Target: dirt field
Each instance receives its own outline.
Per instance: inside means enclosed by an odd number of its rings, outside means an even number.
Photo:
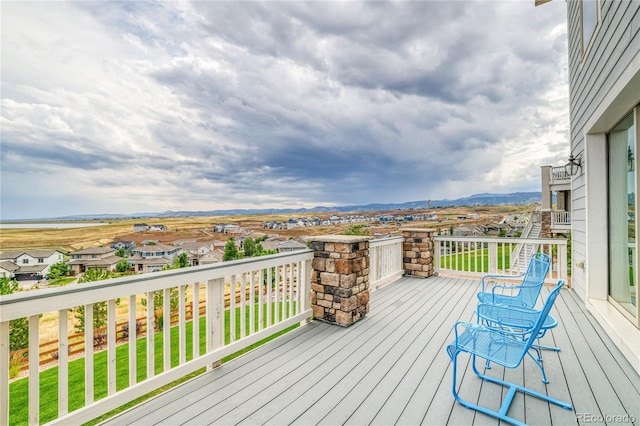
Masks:
[[[280,214],[278,215],[259,215],[176,217],[103,221],[100,226],[90,227],[58,229],[0,229],[0,251],[35,249],[56,249],[66,253],[89,247],[106,246],[116,241],[134,241],[138,245],[144,240],[151,239],[167,244],[179,239],[212,240],[228,240],[228,235],[212,232],[213,224],[231,223],[258,233],[277,233],[286,237],[333,234],[341,234],[349,225],[311,227],[274,231],[262,229],[265,221],[285,221],[293,217],[300,217],[300,214]],[[341,216],[353,214],[372,216],[383,214],[394,215],[429,213],[438,214],[439,222],[412,222],[385,224],[384,228],[391,232],[403,226],[420,227],[448,228],[461,221],[456,220],[457,215],[475,213],[480,215],[480,220],[464,222],[493,222],[503,214],[520,214],[532,211],[536,207],[529,205],[519,206],[496,206],[464,207],[426,210],[422,211],[415,210],[379,212],[325,213],[310,213],[305,216],[325,219],[334,214]],[[162,224],[168,227],[168,231],[146,232],[133,232],[133,224],[142,222],[149,225]],[[375,227],[380,225],[371,224]]]

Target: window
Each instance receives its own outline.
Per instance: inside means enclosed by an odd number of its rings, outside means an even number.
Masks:
[[[585,56],[588,49],[593,35],[598,25],[600,16],[599,15],[599,0],[581,0],[581,16],[582,38],[582,55]]]
[[[28,258],[23,258],[22,260],[22,264],[28,264],[29,262]]]
[[[636,205],[636,165],[637,161],[634,118],[633,113],[627,116],[608,134],[609,179],[609,295],[616,305],[634,316],[637,316],[637,287],[636,278],[637,274],[636,229],[636,219],[635,215]]]
[[[44,259],[42,258],[38,258],[38,263],[44,263]]]

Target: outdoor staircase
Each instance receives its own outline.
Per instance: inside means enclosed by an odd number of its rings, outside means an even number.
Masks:
[[[514,250],[511,260],[511,270],[520,270],[524,273],[531,257],[539,249],[539,244],[519,243]],[[539,220],[535,220],[540,216],[535,214],[530,215],[527,225],[523,231],[521,238],[536,239],[540,237],[542,225]]]

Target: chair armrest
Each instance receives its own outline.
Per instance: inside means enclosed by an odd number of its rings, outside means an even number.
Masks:
[[[489,323],[496,324],[498,327],[505,328],[515,335],[522,335],[527,333],[530,329],[534,327],[540,316],[540,311],[513,306],[503,305],[498,305],[486,303],[481,303],[476,308],[476,313],[479,322],[483,320]]]
[[[485,280],[488,279],[517,279],[522,278],[526,275],[523,273],[524,274],[516,275],[507,275],[491,274],[483,275],[481,279],[482,292],[486,292],[485,285]]]

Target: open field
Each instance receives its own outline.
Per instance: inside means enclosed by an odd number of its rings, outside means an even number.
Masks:
[[[0,229],[0,251],[34,249],[56,249],[66,253],[89,247],[106,246],[115,241],[133,241],[139,245],[141,241],[151,239],[168,244],[178,239],[213,240],[227,240],[227,235],[212,232],[213,224],[230,223],[236,224],[246,229],[261,233],[265,231],[262,224],[267,221],[285,221],[293,217],[309,216],[324,219],[334,214],[341,216],[353,214],[361,214],[367,216],[431,213],[439,215],[439,222],[406,222],[402,224],[388,223],[383,226],[391,233],[402,226],[421,227],[448,228],[460,222],[456,219],[456,215],[475,213],[481,216],[479,221],[464,221],[465,223],[480,222],[485,223],[495,221],[501,214],[521,214],[533,211],[536,206],[529,205],[489,206],[442,208],[428,210],[399,210],[380,212],[325,213],[289,214],[265,214],[222,216],[200,216],[133,219],[105,221],[101,226],[58,229]],[[342,233],[349,225],[323,226],[273,231],[268,233],[277,233],[286,237],[332,234]],[[133,224],[142,222],[149,225],[158,224],[165,224],[170,230],[157,232],[133,232]]]

